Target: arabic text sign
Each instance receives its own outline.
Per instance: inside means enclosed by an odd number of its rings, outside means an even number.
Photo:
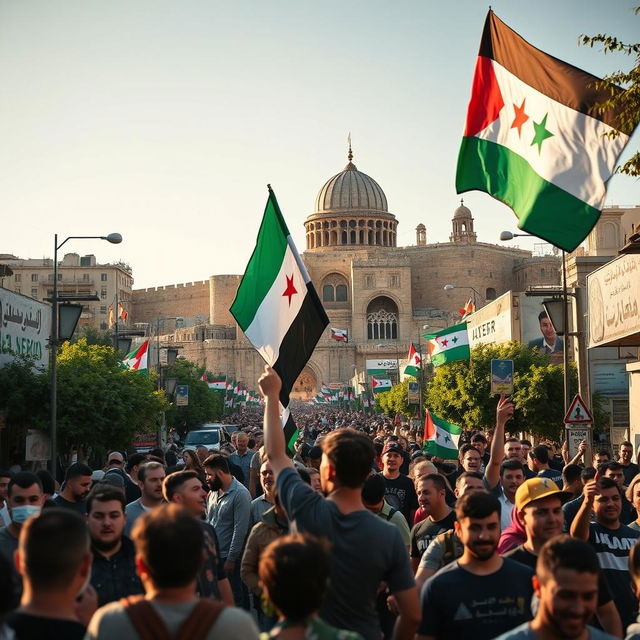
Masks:
[[[383,374],[389,371],[398,369],[398,360],[394,359],[386,359],[366,360],[366,369],[368,374],[372,375]]]
[[[0,367],[9,362],[17,355],[24,355],[34,358],[36,365],[46,367],[48,358],[48,341],[50,333],[50,307],[31,298],[0,288]]]
[[[640,331],[640,254],[625,254],[593,272],[588,277],[589,319],[589,347],[600,346]]]

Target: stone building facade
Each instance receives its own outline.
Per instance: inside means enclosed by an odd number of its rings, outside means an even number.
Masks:
[[[431,331],[460,321],[459,310],[471,296],[479,307],[509,290],[521,290],[530,285],[559,284],[559,257],[554,255],[535,256],[529,251],[503,245],[479,242],[472,213],[462,202],[454,211],[449,242],[427,243],[427,227],[421,223],[417,225],[415,246],[397,247],[397,218],[389,209],[385,193],[375,180],[357,169],[350,149],[348,163],[343,170],[326,181],[316,198],[315,209],[305,220],[306,248],[302,257],[330,319],[331,326],[348,331],[348,344],[331,340],[329,328],[319,342],[294,391],[298,397],[312,397],[322,383],[347,382],[356,376],[365,380],[366,361],[381,358],[395,361],[397,366],[390,374],[395,379],[412,342],[418,345],[427,326]],[[254,388],[264,364],[235,323],[229,312],[241,275],[214,275],[208,281],[162,287],[134,291],[134,322],[152,322],[153,318],[184,317],[183,327],[165,335],[162,340],[179,344],[183,355],[204,365],[213,373],[223,373]]]

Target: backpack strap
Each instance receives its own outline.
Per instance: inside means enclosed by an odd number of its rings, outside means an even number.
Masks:
[[[150,603],[144,596],[130,596],[119,600],[127,614],[140,640],[171,640],[166,626],[161,618]]]
[[[201,598],[180,628],[174,640],[204,640],[222,612],[227,606],[221,602],[215,601],[205,598]]]
[[[386,517],[386,520],[388,521],[392,520],[391,519],[395,514],[398,510],[398,509],[391,507],[390,511],[389,512]]]

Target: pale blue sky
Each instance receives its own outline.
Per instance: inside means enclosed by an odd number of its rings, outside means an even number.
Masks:
[[[118,230],[125,238],[117,247],[98,241],[70,241],[68,250],[96,254],[101,261],[123,259],[133,266],[136,288],[204,279],[214,273],[241,273],[252,250],[267,194],[266,183],[271,183],[300,250],[304,249],[303,220],[312,212],[317,190],[346,164],[346,137],[351,130],[356,166],[379,182],[399,223],[398,244],[414,244],[416,224],[425,223],[429,241],[447,241],[452,214],[459,201],[454,188],[455,165],[481,31],[488,5],[474,0],[452,2],[355,0],[349,2],[293,0],[252,1],[176,0],[1,0],[0,6],[0,251],[27,257],[52,256],[53,235],[100,235]],[[581,33],[607,32],[637,43],[640,21],[630,10],[638,0],[538,0],[534,2],[495,0],[491,4],[499,17],[539,48],[598,75],[632,66],[629,57],[607,56],[576,44]],[[481,192],[464,195],[474,215],[480,241],[496,242],[500,229],[516,229],[512,211]],[[610,184],[608,204],[640,204],[639,181],[618,175]],[[636,133],[624,157],[640,147]]]

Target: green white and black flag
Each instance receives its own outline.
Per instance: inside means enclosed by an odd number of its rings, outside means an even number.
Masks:
[[[269,186],[269,194],[255,248],[246,269],[230,311],[249,340],[267,363],[275,369],[282,381],[280,400],[283,410],[283,423],[287,445],[291,451],[297,436],[297,429],[289,411],[289,396],[295,382],[311,355],[329,320],[292,239],[273,192]]]

